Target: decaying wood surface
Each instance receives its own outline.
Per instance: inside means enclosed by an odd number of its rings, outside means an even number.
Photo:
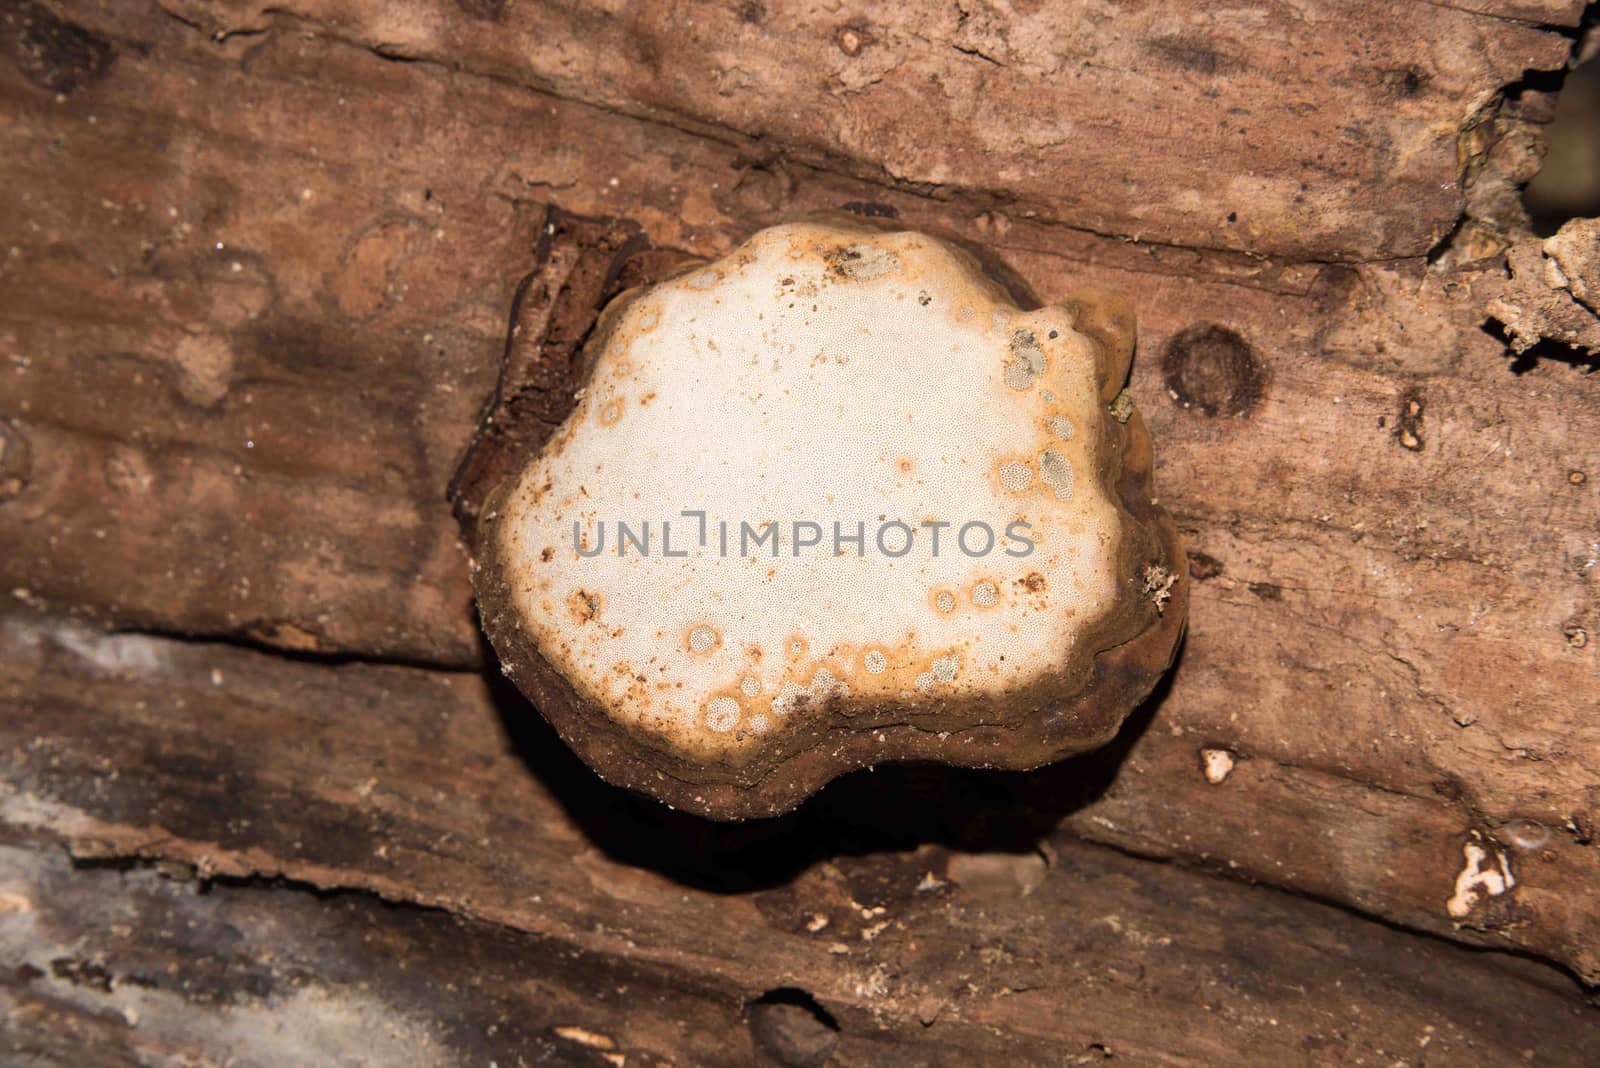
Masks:
[[[1524,75],[1564,63],[1577,2],[1170,5],[908,5],[814,16],[777,3],[675,5],[670,15],[587,12],[540,3],[5,3],[0,11],[0,590],[8,591],[0,883],[32,972],[0,980],[23,1040],[116,1064],[120,1043],[180,1050],[186,1013],[247,1044],[260,1019],[139,979],[192,951],[157,931],[86,933],[88,903],[229,926],[304,963],[228,957],[215,966],[251,1005],[286,1003],[309,981],[308,1026],[386,1028],[398,1012],[441,1050],[550,1049],[553,1057],[748,1063],[748,1030],[727,1030],[765,990],[802,987],[837,1018],[840,1063],[880,1063],[890,1041],[932,1064],[965,1048],[1054,1063],[1101,1043],[1137,1062],[1333,1061],[1501,1063],[1531,1047],[1553,1064],[1594,1062],[1594,1015],[1565,976],[1449,941],[1513,950],[1600,984],[1600,667],[1600,400],[1593,368],[1595,267],[1554,289],[1559,254],[1519,228],[1513,191],[1527,176],[1551,102]],[[982,242],[1049,300],[1087,282],[1129,294],[1142,323],[1131,388],[1156,438],[1158,490],[1191,546],[1191,636],[1171,682],[1108,753],[1019,777],[883,770],[845,782],[782,827],[702,828],[595,785],[509,693],[489,689],[448,484],[497,381],[509,312],[552,209],[615,218],[665,254],[716,255],[759,226],[805,210],[846,207]],[[1016,849],[1034,892],[1001,899],[941,849]],[[342,1000],[340,976],[424,957],[440,972]],[[528,285],[571,294],[583,245],[556,246]],[[518,1022],[501,1040],[436,1027],[493,1012]],[[1403,933],[1239,881],[1297,892],[1443,941]],[[319,951],[310,932],[358,924],[373,938]],[[613,1037],[610,1051],[556,1035],[570,1025]],[[65,868],[60,849],[136,866]],[[618,985],[652,1008],[624,1028]],[[564,369],[552,367],[544,403],[558,416]],[[177,875],[232,879],[198,898]],[[466,975],[506,976],[486,1003]],[[1039,839],[1057,862],[1029,867]]]
[[[12,617],[0,632],[0,693],[14,712],[0,728],[0,752],[8,753],[0,946],[31,973],[0,979],[0,997],[13,1001],[12,1038],[23,1048],[79,1040],[87,1048],[254,1054],[255,1063],[312,1063],[296,1053],[318,1043],[343,1053],[375,1040],[374,1063],[601,1063],[600,1053],[624,1052],[627,1064],[752,1064],[751,1002],[768,990],[804,989],[836,1020],[836,1064],[1260,1063],[1389,1063],[1425,1053],[1428,1063],[1507,1064],[1590,1064],[1600,1052],[1600,1019],[1553,970],[1407,935],[1298,898],[1128,857],[1061,833],[1003,777],[886,770],[840,782],[802,813],[734,835],[600,785],[507,688],[478,676],[388,666],[291,663],[259,652]],[[1062,778],[1091,781],[1110,766],[1088,759]],[[562,1036],[573,1029],[606,1037],[604,1048]]]

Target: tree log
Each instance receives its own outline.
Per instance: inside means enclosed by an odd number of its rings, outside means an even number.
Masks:
[[[713,1064],[723,1048],[687,1030],[726,1030],[765,991],[796,985],[823,1003],[857,1062],[1009,1050],[1020,1063],[1097,1043],[1156,1062],[1435,1056],[1445,1040],[1470,1063],[1504,1063],[1529,1045],[1559,1064],[1592,1060],[1593,1010],[1550,972],[1445,942],[1514,951],[1600,984],[1600,719],[1600,434],[1593,262],[1530,235],[1516,205],[1551,109],[1544,76],[1564,64],[1582,4],[1560,0],[1253,6],[1060,4],[1026,16],[986,5],[909,4],[858,18],[768,2],[613,15],[546,3],[9,2],[0,14],[0,590],[8,600],[3,820],[22,892],[67,942],[74,921],[27,886],[202,919],[245,908],[261,931],[372,922],[398,962],[453,918],[339,909],[296,888],[188,899],[150,872],[63,869],[53,849],[183,867],[201,878],[284,878],[456,914],[471,932],[440,976],[527,936],[604,960],[595,969],[495,973],[560,996],[503,995],[562,1056],[589,1057],[549,1027],[618,1032],[622,1010],[556,1013],[635,980],[661,1008],[618,1046]],[[523,281],[592,315],[569,271],[584,242],[536,255],[551,211],[609,219],[665,255],[718,256],[762,224],[839,207],[980,243],[1047,301],[1088,283],[1122,291],[1138,308],[1141,334],[1130,389],[1156,439],[1158,492],[1191,546],[1190,637],[1170,681],[1107,752],[1017,777],[886,768],[842,782],[787,824],[715,832],[601,788],[488,673],[448,488],[497,387],[514,298]],[[52,973],[3,987],[26,1038],[111,1064],[127,1035],[120,1002]],[[1017,910],[960,901],[947,855],[1042,842],[1058,859]],[[842,928],[856,862],[947,884],[871,939]],[[522,371],[556,419],[576,331]],[[382,994],[427,1026],[459,1005],[404,988]],[[321,984],[378,959],[351,947],[306,968]],[[183,994],[150,1017],[220,1019]],[[1042,980],[1007,988],[1012,939]],[[1131,932],[1167,932],[1182,949],[1163,962]],[[1276,892],[1282,889],[1444,941],[1387,929]],[[178,953],[145,934],[103,952]],[[483,1050],[453,1032],[431,1031],[440,1049]],[[1222,935],[1259,921],[1245,950]],[[671,854],[705,850],[711,873]]]
[[[1552,970],[1402,933],[1301,898],[1132,858],[1058,832],[997,774],[868,771],[837,783],[801,813],[734,834],[599,783],[509,689],[477,676],[388,666],[297,663],[255,651],[10,618],[0,630],[9,716],[0,726],[3,761],[0,940],[17,973],[0,983],[18,1048],[119,1050],[293,1063],[345,1055],[350,1063],[559,1063],[594,1064],[619,1051],[627,1064],[752,1064],[766,994],[803,990],[838,1029],[810,1030],[812,1043],[837,1042],[834,1064],[1130,1063],[1349,1063],[1378,1057],[1472,1064],[1589,1064],[1600,1051],[1600,1020]],[[1074,761],[1080,783],[1115,764]]]

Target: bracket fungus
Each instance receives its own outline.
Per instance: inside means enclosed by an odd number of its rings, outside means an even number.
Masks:
[[[1133,349],[1133,313],[1119,299],[1090,295],[1027,311],[965,251],[932,236],[825,217],[764,229],[726,257],[622,294],[605,307],[585,348],[576,405],[559,429],[491,494],[476,532],[475,580],[484,627],[510,676],[601,777],[705,816],[734,820],[782,813],[842,772],[886,761],[920,760],[966,766],[1030,768],[1106,743],[1171,663],[1187,610],[1184,558],[1171,523],[1150,499],[1151,450],[1143,422],[1122,391]]]

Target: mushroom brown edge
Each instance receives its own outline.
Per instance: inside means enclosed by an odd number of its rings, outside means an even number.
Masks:
[[[966,723],[952,723],[949,717],[877,715],[869,703],[810,717],[781,733],[781,744],[741,764],[701,761],[668,750],[586,698],[544,654],[517,606],[509,572],[516,564],[501,551],[502,506],[520,482],[520,470],[489,492],[475,530],[473,578],[482,625],[508,675],[575,752],[606,782],[654,797],[674,808],[723,821],[775,816],[794,808],[828,782],[850,771],[889,762],[920,761],[965,767],[1028,770],[1101,746],[1116,736],[1127,714],[1146,699],[1171,665],[1186,625],[1188,592],[1186,557],[1172,521],[1151,497],[1153,450],[1140,413],[1126,409],[1106,421],[1109,443],[1103,473],[1121,514],[1115,607],[1084,629],[1081,644],[1094,652],[1076,654],[1077,667],[962,707]],[[1092,342],[1103,400],[1118,398],[1133,354],[1133,316],[1125,301],[1101,294],[1082,294],[1059,305],[1073,312],[1072,328]],[[592,353],[604,350],[627,308],[653,287],[643,285],[619,294],[603,310],[584,348],[587,369],[593,367]],[[856,220],[824,219],[849,233],[884,234],[889,228]],[[943,239],[930,238],[994,282],[997,273]]]

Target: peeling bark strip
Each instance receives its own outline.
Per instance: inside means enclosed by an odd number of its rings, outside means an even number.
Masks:
[[[572,407],[580,349],[594,326],[599,309],[621,291],[659,279],[692,259],[687,253],[651,247],[646,235],[630,220],[576,216],[552,205],[547,210],[534,252],[535,268],[520,282],[512,303],[511,321],[495,386],[461,461],[450,480],[447,493],[468,543],[489,491],[543,444],[544,438],[558,426]]]
[[[622,289],[651,279],[638,277],[641,263],[648,263],[651,274],[668,268],[678,256],[657,251],[652,254],[639,227],[622,221],[578,217],[552,207],[546,213],[533,254],[535,267],[518,286],[512,304],[511,321],[495,387],[464,457],[450,480],[448,495],[470,538],[488,493],[541,446],[545,437],[558,426],[572,406],[578,353],[604,303]]]
[[[1506,270],[1503,276],[1490,275],[1480,287],[1485,296],[1484,311],[1506,334],[1509,351],[1520,357],[1543,345],[1562,353],[1570,362],[1586,364],[1592,370],[1600,367],[1600,219],[1573,219],[1546,241],[1526,240],[1510,248],[1505,257]]]
[[[772,826],[729,829],[682,817],[596,782],[513,697],[475,677],[389,667],[330,667],[231,648],[9,620],[0,683],[0,943],[0,1045],[78,1064],[98,1050],[180,1050],[222,1061],[242,1050],[273,1063],[325,1063],[341,1051],[377,1063],[600,1062],[751,1065],[762,1048],[810,1049],[765,1006],[812,1003],[836,1024],[833,1064],[1054,1065],[1106,1051],[1130,1063],[1356,1063],[1420,1046],[1455,1064],[1512,1064],[1531,1048],[1537,1064],[1587,1066],[1600,1054],[1600,1018],[1549,968],[1417,938],[1303,899],[1121,855],[1062,836],[1037,851],[992,852],[1028,842],[1049,814],[995,792],[996,776],[905,777],[887,806],[872,773],[842,782],[820,798],[825,807]],[[1208,792],[1234,790],[1254,759]]]

